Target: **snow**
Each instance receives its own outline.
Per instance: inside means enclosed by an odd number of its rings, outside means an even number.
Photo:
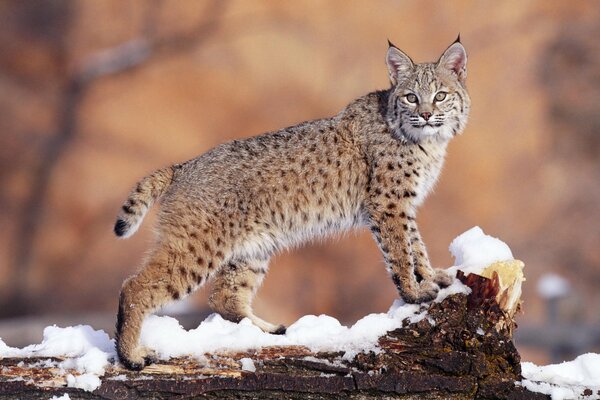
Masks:
[[[174,318],[168,317],[151,316],[146,319],[142,327],[141,344],[154,350],[161,359],[185,356],[202,356],[206,353],[222,351],[243,351],[256,348],[270,346],[302,345],[307,347],[312,351],[342,351],[352,354],[362,351],[375,350],[377,339],[386,332],[403,326],[403,320],[407,318],[411,322],[416,322],[426,316],[420,305],[406,305],[397,299],[387,313],[369,314],[350,327],[344,326],[335,318],[325,315],[306,315],[288,327],[286,335],[274,335],[263,332],[248,319],[235,323],[225,320],[219,314],[213,314],[204,320],[197,329],[184,330]]]
[[[30,345],[22,349],[13,348],[6,346],[0,339],[0,355],[7,357],[56,357],[63,356],[72,358],[85,356],[91,350],[96,349],[109,355],[114,355],[114,344],[110,339],[107,333],[101,330],[95,330],[91,327],[86,325],[77,325],[79,326],[62,328],[55,326],[46,327],[43,332],[43,339],[41,344]]]
[[[101,383],[99,377],[104,375],[106,367],[110,364],[110,360],[116,358],[113,340],[103,330],[94,330],[91,326],[78,325],[80,326],[62,328],[55,326],[49,326],[44,329],[42,343],[28,346],[22,349],[9,347],[0,339],[0,357],[65,357],[65,361],[58,363],[58,367],[64,370],[75,370],[80,374],[76,376],[70,373],[67,376],[67,386],[92,391],[99,387]]]
[[[98,375],[90,373],[86,373],[76,376],[72,374],[67,374],[67,386],[70,387],[82,389],[90,392],[96,389],[101,386],[101,381]]]
[[[344,358],[351,358],[359,352],[377,351],[377,339],[387,332],[403,326],[405,318],[410,323],[415,323],[426,317],[426,307],[421,305],[405,304],[402,300],[396,299],[387,313],[376,313],[365,316],[350,327],[344,326],[335,318],[325,315],[305,315],[288,327],[285,335],[273,335],[262,331],[248,319],[235,323],[225,320],[218,314],[213,314],[206,318],[196,329],[184,330],[176,319],[166,316],[148,316],[144,322],[140,339],[142,346],[152,349],[159,358],[166,360],[175,357],[190,356],[200,358],[206,353],[225,351],[244,351],[261,347],[299,345],[307,347],[313,352],[326,351],[338,351],[345,352]],[[441,301],[449,295],[456,293],[468,293],[468,288],[456,280],[451,286],[440,291],[435,301]]]
[[[240,358],[241,367],[243,371],[254,372],[256,371],[256,368],[252,359],[246,357],[241,359]]]
[[[537,287],[538,292],[543,298],[548,299],[558,298],[566,296],[570,291],[570,285],[568,281],[564,278],[556,274],[552,273],[547,273],[542,276],[538,282]]]
[[[110,380],[119,381],[126,381],[127,379],[127,375],[121,374],[118,375],[109,377]]]
[[[70,400],[70,399],[69,395],[65,393],[65,394],[59,397],[54,396],[49,400]]]
[[[213,314],[200,323],[196,329],[184,330],[173,317],[151,315],[144,321],[139,344],[148,348],[159,358],[165,360],[175,357],[189,356],[203,361],[205,354],[223,351],[238,352],[269,346],[302,345],[315,352],[325,351],[344,352],[344,359],[351,359],[359,352],[379,351],[377,346],[378,338],[391,330],[404,326],[406,322],[414,323],[427,318],[427,305],[406,304],[401,300],[395,300],[388,312],[369,314],[350,327],[342,325],[337,319],[326,315],[305,315],[289,326],[285,335],[274,335],[263,332],[248,319],[235,323],[225,320],[219,314]],[[65,373],[68,386],[92,391],[99,387],[106,369],[116,357],[113,340],[103,331],[81,326],[61,328],[53,326],[45,328],[42,343],[20,349],[9,347],[0,339],[0,357],[61,357],[67,358],[58,365]],[[479,271],[493,262],[512,259],[512,254],[507,245],[498,239],[485,235],[478,226],[457,237],[449,247],[456,261],[455,266],[447,270],[453,277],[458,269],[463,270],[466,274]],[[440,291],[435,301],[441,301],[453,293],[469,293],[469,289],[456,279],[452,285]],[[252,359],[242,359],[242,369],[249,371],[256,370]]]
[[[600,399],[600,354],[591,353],[587,353],[579,356],[574,360],[566,362],[544,366],[538,366],[529,362],[521,363],[524,380],[520,383],[529,390],[550,395],[553,400],[572,399],[581,398],[585,389],[591,389],[593,395],[584,397],[587,399]]]
[[[451,242],[449,249],[455,260],[455,265],[460,266],[460,269],[467,275],[474,272],[478,272],[489,265],[499,261],[513,260],[513,256],[511,251],[507,244],[496,238],[485,234],[481,228],[477,226],[472,228],[460,235]]]

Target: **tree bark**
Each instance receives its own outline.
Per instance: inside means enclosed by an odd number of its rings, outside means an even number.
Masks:
[[[206,354],[206,360],[175,359],[150,366],[139,372],[131,372],[113,365],[102,378],[102,385],[92,393],[65,387],[64,373],[54,368],[41,367],[38,360],[8,359],[1,360],[0,399],[19,397],[24,400],[68,393],[71,399],[160,399],[183,398],[264,399],[496,399],[548,399],[545,395],[530,392],[514,383],[521,380],[520,357],[512,341],[512,333],[515,327],[513,315],[518,308],[521,279],[511,280],[513,272],[505,273],[501,269],[487,273],[490,278],[472,274],[466,277],[459,271],[458,278],[471,288],[471,294],[455,294],[429,306],[427,318],[387,333],[378,339],[380,352],[360,353],[350,359],[343,358],[343,353],[313,353],[303,346],[270,347],[247,352]],[[241,369],[241,358],[252,359],[256,370],[251,372]],[[506,302],[512,295],[516,289],[517,302]]]

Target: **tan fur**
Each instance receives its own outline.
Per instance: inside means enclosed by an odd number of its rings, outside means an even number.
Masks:
[[[188,162],[160,170],[141,181],[126,202],[115,227],[118,236],[128,236],[137,228],[150,204],[160,197],[162,203],[158,218],[158,234],[156,244],[140,272],[126,281],[121,292],[117,325],[117,348],[121,361],[129,368],[138,369],[144,367],[148,353],[139,346],[139,334],[144,317],[169,301],[182,298],[213,277],[216,284],[208,302],[213,309],[232,321],[247,317],[266,332],[283,333],[285,328],[264,321],[253,314],[251,302],[266,273],[270,255],[283,248],[299,244],[312,238],[360,226],[368,226],[374,234],[400,295],[409,303],[433,300],[440,286],[447,286],[452,280],[442,271],[432,269],[416,225],[416,210],[433,186],[441,170],[449,138],[463,130],[469,109],[468,95],[464,86],[464,62],[461,45],[454,43],[437,63],[413,65],[409,58],[392,46],[387,54],[393,86],[390,90],[371,93],[354,101],[335,117],[300,124],[277,132],[224,144]],[[420,114],[426,109],[440,125],[418,127]],[[426,101],[441,89],[448,93],[448,102]],[[407,91],[423,98],[423,104],[409,104],[405,101]]]
[[[284,325],[274,325],[263,320],[254,315],[252,309],[252,300],[263,280],[267,269],[267,260],[256,261],[236,262],[230,262],[227,266],[223,266],[215,278],[213,290],[209,298],[209,305],[226,319],[237,322],[246,317],[250,319],[254,324],[266,332],[281,333],[285,331]]]

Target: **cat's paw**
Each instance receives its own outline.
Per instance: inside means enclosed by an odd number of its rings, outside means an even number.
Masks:
[[[119,342],[117,345],[117,352],[119,360],[126,368],[131,370],[138,371],[142,370],[145,367],[158,361],[158,358],[156,354],[145,347],[139,346],[133,349],[129,349],[122,346],[121,347]]]
[[[120,363],[128,369],[135,371],[139,371],[143,369],[147,364],[148,360],[146,360],[146,357],[140,356],[128,356],[123,354],[119,354],[119,359]]]
[[[286,326],[282,325],[279,325],[275,330],[271,332],[271,334],[278,335],[285,335],[287,330]]]
[[[437,284],[430,280],[426,280],[419,283],[417,287],[411,290],[402,290],[401,297],[408,303],[417,304],[430,302],[436,298],[438,293],[440,289]]]
[[[434,268],[433,282],[435,282],[441,288],[445,288],[449,286],[453,283],[454,279],[453,277],[448,274],[445,270],[436,268],[435,270]]]
[[[144,348],[144,353],[146,353],[145,357],[144,355],[144,360],[145,366],[158,363],[160,359],[157,353],[146,348]]]

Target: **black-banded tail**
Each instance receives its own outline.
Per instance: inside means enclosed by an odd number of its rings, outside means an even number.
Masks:
[[[115,234],[119,237],[127,238],[134,234],[141,224],[145,215],[154,202],[161,197],[172,182],[174,171],[178,166],[170,166],[158,170],[139,181],[124,203],[118,216],[114,228]]]

